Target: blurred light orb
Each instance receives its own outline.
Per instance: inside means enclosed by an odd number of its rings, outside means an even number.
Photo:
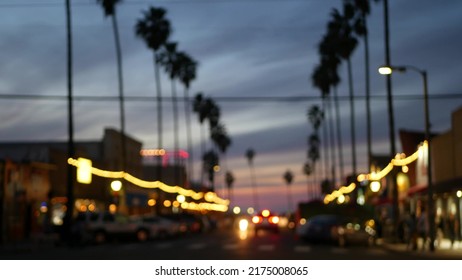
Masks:
[[[239,222],[239,227],[240,231],[247,231],[249,223],[246,219],[241,219]]]
[[[118,180],[115,180],[111,182],[111,189],[115,192],[117,192],[121,190],[122,186],[122,182]]]
[[[379,191],[381,186],[380,182],[376,181],[372,181],[370,184],[370,188],[372,192],[377,192]]]

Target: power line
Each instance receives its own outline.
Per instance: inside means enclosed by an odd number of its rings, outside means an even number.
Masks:
[[[321,101],[321,96],[312,95],[314,96],[307,95],[302,96],[211,96],[214,100],[222,102],[291,102],[314,101]],[[0,94],[0,99],[19,100],[55,100],[57,101],[66,100],[67,96],[63,95],[49,95],[27,94]],[[72,98],[76,101],[85,101],[106,102],[119,101],[119,96],[80,95],[76,95]],[[429,95],[429,99],[436,100],[462,99],[462,93],[453,93],[451,94],[437,94]],[[126,96],[124,100],[131,102],[138,102],[155,101],[157,100],[155,96]],[[413,94],[409,95],[398,95],[394,96],[394,99],[401,100],[423,100],[423,95],[418,95]],[[369,98],[377,100],[386,100],[386,95],[373,95]],[[349,100],[350,96],[338,96],[339,100]],[[354,100],[362,100],[366,97],[361,95],[362,96],[354,96]],[[165,96],[161,99],[168,102],[172,100],[170,96]],[[182,99],[178,101],[183,101]]]
[[[241,3],[258,2],[262,3],[275,2],[283,3],[290,2],[306,2],[306,0],[151,0],[153,1],[145,0],[137,0],[133,1],[125,1],[120,4],[125,5],[134,6],[138,5],[161,4],[190,4],[211,3],[215,4],[228,3]],[[54,1],[34,2],[23,2],[22,3],[14,2],[0,3],[0,7],[5,8],[11,8],[50,7],[60,7],[64,5],[61,1]],[[83,0],[85,1],[73,2],[71,6],[90,6],[95,5],[95,1],[87,0]]]

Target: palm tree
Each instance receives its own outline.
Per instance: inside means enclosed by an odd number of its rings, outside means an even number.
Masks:
[[[148,48],[152,50],[154,55],[154,63],[156,83],[157,93],[157,102],[158,124],[158,147],[160,150],[163,146],[162,139],[162,99],[160,79],[158,49],[166,43],[171,31],[170,22],[165,17],[166,11],[162,8],[150,7],[147,11],[143,11],[143,18],[138,20],[135,27],[135,32],[138,37],[144,40]],[[159,178],[161,181],[162,177],[161,158],[159,157]]]
[[[227,171],[225,177],[226,184],[228,192],[228,198],[231,202],[233,198],[232,190],[233,188],[233,184],[235,180],[233,173],[231,171]]]
[[[255,173],[253,164],[253,160],[255,156],[255,152],[253,149],[249,148],[246,152],[246,154],[245,155],[248,161],[251,178],[251,183],[253,191],[253,196],[254,206],[257,211],[259,210],[259,207],[257,193],[256,184]]]
[[[326,164],[325,168],[326,174],[328,174],[329,166],[328,157],[329,159],[329,151],[331,156],[332,172],[332,182],[335,182],[335,154],[333,150],[334,148],[334,137],[333,126],[332,121],[333,121],[331,109],[330,94],[329,95],[332,77],[331,70],[328,66],[323,59],[322,63],[315,67],[314,71],[312,75],[312,79],[313,85],[321,90],[321,94],[323,103],[323,111],[326,112],[327,111],[329,115],[329,122],[327,123],[328,127],[326,126],[323,127],[324,138],[329,142],[330,147],[327,145],[324,146],[326,157],[325,164]],[[329,132],[326,130],[329,129]]]
[[[354,95],[352,71],[351,56],[357,45],[357,40],[353,35],[353,29],[351,25],[351,19],[353,18],[354,12],[353,6],[349,3],[344,3],[342,15],[337,9],[333,9],[331,15],[332,19],[329,25],[331,35],[334,36],[337,41],[337,53],[340,58],[346,60],[347,64],[350,104],[350,118],[351,134],[352,156],[352,163],[353,171],[352,169],[353,176],[357,173],[356,166],[356,145],[354,109]]]
[[[203,155],[203,160],[204,170],[206,170],[211,186],[211,190],[213,191],[215,190],[214,181],[214,177],[215,169],[219,164],[219,158],[215,151],[214,150],[210,150]]]
[[[189,155],[188,160],[188,167],[191,179],[194,173],[193,168],[193,160],[192,139],[191,124],[190,115],[191,111],[189,98],[188,93],[191,81],[195,79],[196,77],[197,62],[193,60],[190,56],[183,52],[177,53],[180,64],[179,78],[184,86],[184,94],[185,116],[186,125],[187,147]]]
[[[367,123],[366,127],[367,131],[367,144],[368,166],[369,169],[371,165],[372,147],[371,124],[370,94],[369,59],[369,44],[367,22],[367,17],[370,13],[370,0],[356,0],[351,4],[355,7],[356,14],[353,25],[354,31],[359,37],[363,37],[364,41],[365,63],[365,82],[366,104],[366,115]],[[343,0],[346,1],[352,1],[350,0]],[[378,2],[377,0],[374,2]]]
[[[223,169],[226,175],[227,169],[226,152],[231,144],[231,140],[226,131],[226,129],[224,125],[220,123],[219,122],[216,126],[211,128],[211,138],[214,143],[223,156]],[[225,186],[226,184],[226,177],[224,178],[225,182]]]
[[[309,181],[309,177],[312,173],[312,164],[311,166],[310,162],[306,162],[303,166],[303,172],[307,177],[307,196],[308,200],[310,200],[311,194]]]
[[[320,77],[312,77],[317,79],[321,79],[321,81],[313,81],[318,88],[322,91],[323,90],[327,91],[327,96],[330,97],[330,89],[333,88],[333,93],[336,119],[335,123],[336,123],[337,148],[339,160],[340,178],[344,178],[344,173],[343,169],[344,165],[343,158],[343,151],[341,127],[340,112],[337,91],[337,87],[340,82],[340,78],[338,74],[338,68],[340,64],[340,59],[338,58],[336,49],[337,45],[336,30],[330,22],[328,25],[328,32],[323,38],[318,47],[318,51],[321,57],[321,62],[320,67],[324,69],[321,74],[325,76],[324,78]],[[322,86],[317,86],[320,82]],[[332,119],[332,113],[330,113]]]
[[[173,123],[174,139],[174,180],[175,185],[178,185],[179,172],[178,167],[179,137],[178,116],[178,106],[175,82],[175,80],[179,75],[180,67],[180,62],[178,59],[177,47],[177,43],[173,42],[169,42],[164,45],[164,47],[159,55],[159,61],[160,65],[164,66],[165,70],[169,76],[171,82],[172,100]]]
[[[96,0],[102,7],[104,11],[105,17],[111,17],[113,29],[117,63],[118,85],[119,94],[120,116],[121,142],[121,170],[127,171],[126,168],[127,162],[127,150],[125,138],[125,123],[124,100],[123,75],[122,61],[121,48],[116,13],[116,5],[122,1],[120,0]]]
[[[292,184],[293,180],[293,173],[289,170],[288,170],[284,173],[283,177],[287,185],[288,204],[288,213],[290,214],[293,208],[292,203],[292,199],[290,191],[290,185]]]
[[[311,159],[313,171],[314,169],[315,171],[316,163],[320,156],[320,148],[319,129],[324,119],[324,114],[322,110],[317,105],[313,105],[308,111],[308,120],[312,125],[314,130],[308,141],[309,148],[307,158]],[[316,177],[315,180],[316,183]]]
[[[202,93],[200,92],[198,93],[197,93],[194,99],[193,106],[193,111],[198,114],[198,119],[201,126],[201,154],[203,155],[205,152],[206,146],[205,135],[204,122],[209,116],[211,110],[211,104],[212,104],[209,99],[204,98]],[[203,175],[205,170],[202,170],[201,175],[201,185],[203,182]]]

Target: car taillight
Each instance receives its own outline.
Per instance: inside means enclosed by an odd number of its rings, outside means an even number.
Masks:
[[[278,216],[272,216],[269,218],[269,222],[273,224],[278,224],[280,219],[279,218]]]
[[[259,216],[255,216],[252,218],[252,222],[255,224],[257,224],[262,223],[263,219],[263,218]]]

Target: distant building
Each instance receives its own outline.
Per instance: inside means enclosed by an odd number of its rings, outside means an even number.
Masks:
[[[0,205],[2,205],[0,212],[0,230],[4,241],[25,238],[34,233],[46,231],[48,227],[62,225],[66,205],[67,173],[67,142],[10,142],[0,144],[0,167],[3,171],[0,180]],[[75,156],[91,159],[95,167],[105,170],[118,171],[122,169],[121,144],[121,134],[113,129],[105,129],[103,138],[98,141],[75,141]],[[75,211],[91,210],[96,211],[108,210],[108,205],[115,202],[116,195],[112,192],[110,186],[112,179],[93,176],[92,181],[89,185],[74,182]],[[149,197],[154,196],[154,191],[134,186],[124,181],[123,190],[117,197],[121,210],[133,214],[144,213],[152,210],[147,202]],[[144,173],[140,151],[142,147],[142,143],[126,135],[125,141],[127,149],[125,171],[139,178],[143,177]]]

